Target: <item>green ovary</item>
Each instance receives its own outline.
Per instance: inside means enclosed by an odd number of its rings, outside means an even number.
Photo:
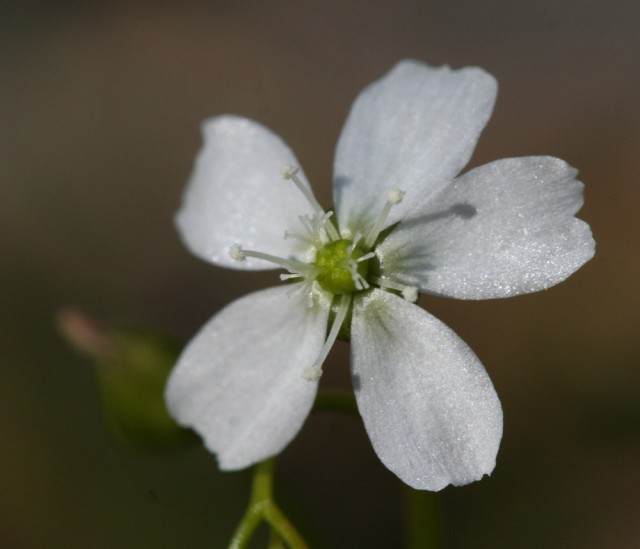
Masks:
[[[340,294],[351,293],[359,290],[354,280],[353,267],[350,268],[350,260],[355,261],[367,253],[357,245],[349,254],[349,250],[354,242],[344,239],[331,242],[316,252],[316,268],[320,271],[316,278],[321,287],[332,294]],[[356,263],[358,275],[366,280],[369,268],[369,259]]]

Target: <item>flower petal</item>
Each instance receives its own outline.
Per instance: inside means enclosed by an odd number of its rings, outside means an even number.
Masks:
[[[375,451],[383,463],[406,483],[415,488],[437,491],[449,484],[462,485],[479,479],[493,470],[502,434],[502,410],[497,396],[486,372],[472,351],[452,330],[420,308],[392,294],[375,289],[370,295],[355,300],[352,329],[352,373],[358,406]]]
[[[293,153],[279,137],[258,123],[236,116],[221,116],[204,121],[202,128],[205,142],[198,156],[183,198],[182,206],[174,220],[187,247],[196,255],[219,266],[255,270],[277,268],[273,264],[251,257],[239,263],[229,256],[229,248],[238,242],[245,248],[288,258],[297,251],[296,240],[284,240],[284,231],[300,229],[298,215],[314,213],[312,208],[295,185],[283,179],[279,170],[286,164],[299,165]],[[308,186],[305,176],[300,171],[298,176]]]
[[[459,177],[431,203],[412,212],[378,248],[386,275],[406,284],[418,285],[424,291],[456,298],[475,299],[506,297],[545,289],[564,280],[593,256],[595,244],[588,225],[574,216],[583,203],[583,184],[576,179],[576,171],[561,160],[550,157],[526,157],[499,160],[475,169]]]
[[[192,427],[202,436],[208,449],[217,454],[221,470],[241,469],[278,453],[290,442],[300,429],[313,403],[317,389],[317,382],[303,380],[303,372],[318,356],[324,341],[328,314],[328,304],[317,304],[309,309],[306,304],[306,295],[287,295],[292,286],[285,285],[253,293],[233,302],[210,320],[186,347],[170,377],[166,391],[166,399],[170,412],[180,424]]]
[[[365,234],[384,204],[388,190],[399,188],[407,192],[404,201],[392,209],[387,226],[401,219],[416,200],[426,201],[459,173],[469,160],[481,132],[491,114],[497,91],[497,83],[493,77],[479,68],[466,68],[455,71],[446,66],[434,68],[415,61],[406,60],[399,63],[386,75],[363,90],[353,105],[337,146],[334,168],[334,201],[341,226]]]

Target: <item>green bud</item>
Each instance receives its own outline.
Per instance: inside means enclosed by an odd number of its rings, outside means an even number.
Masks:
[[[109,330],[100,325],[96,320],[77,310],[67,310],[60,313],[58,322],[61,332],[74,348],[95,361],[98,382],[106,418],[112,434],[125,445],[139,449],[156,450],[174,447],[196,439],[192,432],[177,425],[167,412],[164,401],[164,389],[167,378],[178,356],[181,347],[171,340],[154,333],[132,330]]]

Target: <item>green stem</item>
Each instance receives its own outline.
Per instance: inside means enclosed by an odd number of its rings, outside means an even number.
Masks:
[[[406,545],[407,549],[435,549],[437,545],[438,534],[437,525],[436,495],[432,492],[420,490],[416,490],[406,485],[405,490],[406,526]]]
[[[291,549],[308,549],[308,546],[297,531],[293,525],[280,510],[275,503],[272,503],[269,507],[265,508],[265,518],[284,541]]]
[[[253,508],[249,507],[246,512],[233,535],[228,549],[244,549],[252,537],[257,527],[262,519],[260,512]]]
[[[286,546],[281,536],[272,528],[270,532],[267,549],[286,549]]]
[[[263,521],[268,522],[277,535],[272,535],[272,546],[277,547],[281,540],[292,549],[308,549],[307,545],[292,524],[277,506],[273,498],[273,480],[275,468],[276,458],[270,458],[256,465],[254,469],[251,498],[248,508],[232,537],[229,549],[244,549],[252,538],[259,524]]]
[[[271,526],[269,544],[269,549],[283,549],[287,546],[291,549],[309,549],[307,545],[290,521],[279,508],[273,499],[273,488],[276,457],[258,463],[254,469],[250,502],[246,511],[232,538],[229,549],[245,549],[263,520]],[[406,537],[408,549],[435,549],[437,545],[437,528],[435,494],[406,487]],[[352,394],[333,392],[323,392],[318,394],[313,407],[314,411],[333,411],[358,414],[356,401]]]

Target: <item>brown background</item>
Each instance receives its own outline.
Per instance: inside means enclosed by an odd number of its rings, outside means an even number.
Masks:
[[[52,325],[55,311],[74,303],[113,321],[152,327],[186,339],[219,308],[250,289],[275,283],[275,275],[240,274],[214,268],[189,255],[178,239],[171,220],[200,141],[198,124],[209,115],[232,112],[258,119],[279,133],[295,150],[323,203],[329,207],[333,148],[350,104],[359,90],[405,56],[451,66],[480,65],[496,76],[501,87],[496,108],[471,164],[509,156],[552,154],[576,165],[586,186],[586,204],[580,215],[591,224],[598,245],[596,258],[563,284],[543,293],[503,301],[465,302],[422,297],[421,304],[456,330],[474,349],[488,369],[505,408],[505,434],[495,474],[479,483],[438,494],[444,548],[632,547],[640,544],[640,373],[638,361],[638,234],[640,126],[640,4],[634,1],[465,2],[228,1],[166,3],[26,3],[0,11],[0,299],[0,545],[4,547],[217,547],[225,545],[248,496],[247,474],[218,474],[214,458],[198,448],[184,454],[141,456],[115,447],[104,432],[91,368],[59,339]],[[279,473],[281,499],[316,545],[330,547],[396,547],[403,530],[400,483],[377,462],[358,419],[317,414],[283,456]],[[348,349],[342,344],[329,359],[324,385],[348,386]]]

